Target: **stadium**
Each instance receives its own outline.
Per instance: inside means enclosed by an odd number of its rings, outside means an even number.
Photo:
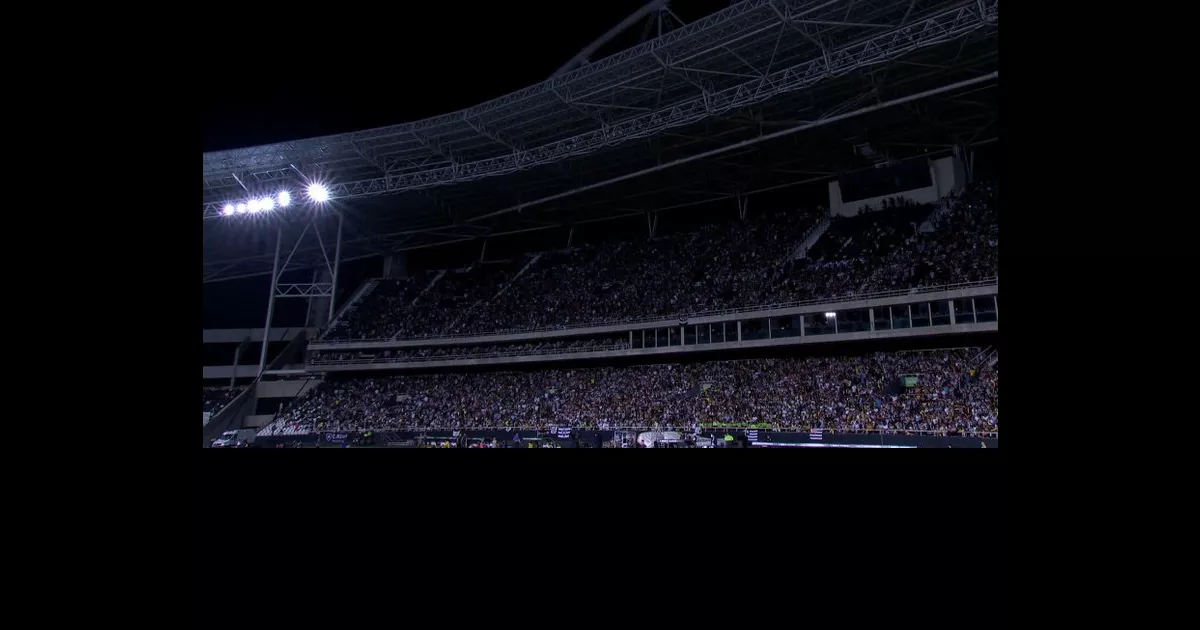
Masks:
[[[209,152],[203,155],[203,447],[472,448],[998,448],[998,217],[1001,201],[997,169],[998,0],[748,0],[701,10],[682,1],[654,0],[640,7],[536,84],[453,111],[382,127]]]

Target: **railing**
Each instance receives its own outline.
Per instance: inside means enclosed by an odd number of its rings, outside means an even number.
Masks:
[[[561,425],[551,425],[530,425],[508,426],[480,425],[401,427],[378,427],[359,429],[325,429],[321,431],[314,430],[307,433],[283,434],[284,435],[301,435],[325,432],[357,432],[362,431],[385,432],[392,431],[415,432],[446,431],[507,431],[518,432],[525,431],[546,432]],[[840,435],[920,435],[962,437],[998,438],[998,431],[916,430],[891,429],[853,430],[838,430],[825,428],[821,430],[823,436]],[[571,430],[598,431],[652,431],[659,432],[672,431],[689,434],[693,431],[693,427],[655,427],[642,425],[626,426],[606,426],[587,425],[583,426],[571,426]],[[756,430],[766,432],[791,433],[809,433],[813,431],[795,427],[784,427],[776,425],[772,428],[753,428],[731,427],[701,428],[701,432],[740,431]]]
[[[358,364],[401,363],[460,360],[482,358],[500,358],[514,356],[532,356],[627,350],[630,346],[626,344],[622,346],[593,346],[577,348],[564,348],[525,352],[521,351],[510,351],[469,354],[411,357],[394,356],[390,357],[378,357],[366,360],[357,358],[347,359],[313,360],[307,364],[311,366]],[[687,344],[690,346],[699,344]]]
[[[663,322],[664,326],[678,326],[680,317],[703,317],[791,308],[852,300],[864,300],[906,296],[994,285],[998,285],[998,277],[991,277],[983,280],[942,285],[830,297],[726,309],[625,319],[618,319],[567,325],[550,326],[504,329],[485,333],[429,334],[402,338],[383,338],[321,341],[321,345],[346,345],[377,342],[482,337],[539,332],[547,332],[598,327],[637,324],[652,322]]]

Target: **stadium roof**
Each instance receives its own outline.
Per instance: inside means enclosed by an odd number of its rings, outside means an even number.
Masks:
[[[220,216],[223,205],[286,186],[297,191],[314,178],[328,184],[335,200],[330,208],[345,217],[341,256],[345,260],[487,236],[630,215],[719,200],[837,175],[873,164],[853,148],[864,143],[893,160],[949,152],[953,144],[971,145],[995,139],[998,0],[747,0],[625,51],[555,76],[542,83],[465,110],[415,122],[352,133],[204,154],[205,282],[270,273],[275,248],[258,218]],[[317,265],[325,254],[316,246],[296,246],[292,267]],[[335,220],[312,223],[323,243],[337,239]],[[286,213],[273,214],[293,236],[309,226]]]

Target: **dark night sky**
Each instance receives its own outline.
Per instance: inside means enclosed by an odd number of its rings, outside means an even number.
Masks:
[[[642,0],[608,0],[590,3],[497,2],[396,4],[396,10],[355,11],[342,16],[322,7],[317,19],[310,13],[247,19],[247,33],[283,33],[283,44],[262,40],[248,56],[214,60],[212,72],[222,77],[219,87],[205,90],[203,110],[203,150],[208,152],[396,124],[454,111],[527,87],[548,78],[556,69],[643,4]],[[269,281],[264,278],[204,285],[204,327],[261,327]],[[689,22],[729,5],[729,0],[675,0],[671,10]],[[342,267],[343,287],[351,291],[366,278],[380,275],[379,261],[373,260]],[[282,300],[276,307],[275,326],[303,325],[304,300]],[[603,49],[602,57],[638,44],[643,30],[640,23]]]
[[[301,31],[314,28],[293,17],[297,24],[287,26],[297,44],[273,54],[258,53],[237,71],[253,78],[250,97],[205,97],[204,151],[227,149],[406,122],[461,109],[543,81],[578,52],[642,5],[640,0],[607,0],[589,3],[498,2],[462,3],[458,2],[422,3],[388,13],[357,12],[352,16],[329,15],[319,26],[329,31],[310,45],[303,44]],[[728,0],[676,0],[672,9],[688,22],[728,5]],[[609,54],[639,43],[641,24],[627,31],[624,38],[604,50]],[[272,88],[272,83],[284,83],[284,89]]]

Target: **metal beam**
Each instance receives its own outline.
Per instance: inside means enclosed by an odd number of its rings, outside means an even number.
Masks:
[[[466,221],[473,222],[501,215],[564,198],[631,179],[658,172],[666,169],[722,154],[770,140],[779,138],[882,109],[908,103],[983,82],[995,80],[998,76],[998,70],[985,75],[858,109],[854,111],[829,117],[810,123],[773,132],[720,148],[714,149],[628,174],[580,187],[574,189],[475,217]]]
[[[961,39],[980,28],[993,24],[998,0],[986,0],[982,16],[975,5],[963,5],[905,26],[827,51],[828,58],[811,59],[737,85],[702,94],[652,111],[615,121],[570,137],[559,139],[537,147],[472,160],[467,156],[450,155],[433,137],[417,133],[418,128],[434,130],[428,125],[407,127],[405,136],[450,159],[459,159],[458,163],[365,179],[330,183],[332,194],[340,199],[391,194],[503,175],[588,154],[636,139],[649,137],[667,129],[694,124],[709,117],[757,104],[780,94],[796,91],[861,68],[896,59],[922,48]],[[676,72],[686,72],[678,67],[708,50],[718,50],[743,34],[714,41],[710,47],[698,46],[675,60],[663,46],[646,48],[643,59],[656,58]],[[556,94],[565,104],[589,96],[586,88],[573,94],[564,83],[555,81],[539,89],[538,93],[554,98]],[[768,29],[772,38],[778,34],[773,29],[782,25],[773,13],[769,21],[761,16],[754,22],[756,30]],[[204,205],[205,218],[218,218],[224,200],[212,200]],[[676,34],[691,30],[703,20],[673,31],[661,39],[675,41]],[[624,81],[592,84],[610,92],[629,81]],[[769,2],[744,2],[739,10],[769,6]],[[453,119],[456,124],[468,129],[464,114]],[[472,112],[475,122],[482,110]],[[345,154],[355,156],[353,150],[345,149]],[[360,138],[375,132],[360,132]],[[206,164],[214,159],[206,154]]]
[[[552,78],[557,78],[580,65],[587,64],[590,60],[590,56],[605,44],[652,12],[656,12],[666,7],[668,3],[667,0],[652,0],[648,4],[644,5],[601,36],[588,45],[552,74]]]

